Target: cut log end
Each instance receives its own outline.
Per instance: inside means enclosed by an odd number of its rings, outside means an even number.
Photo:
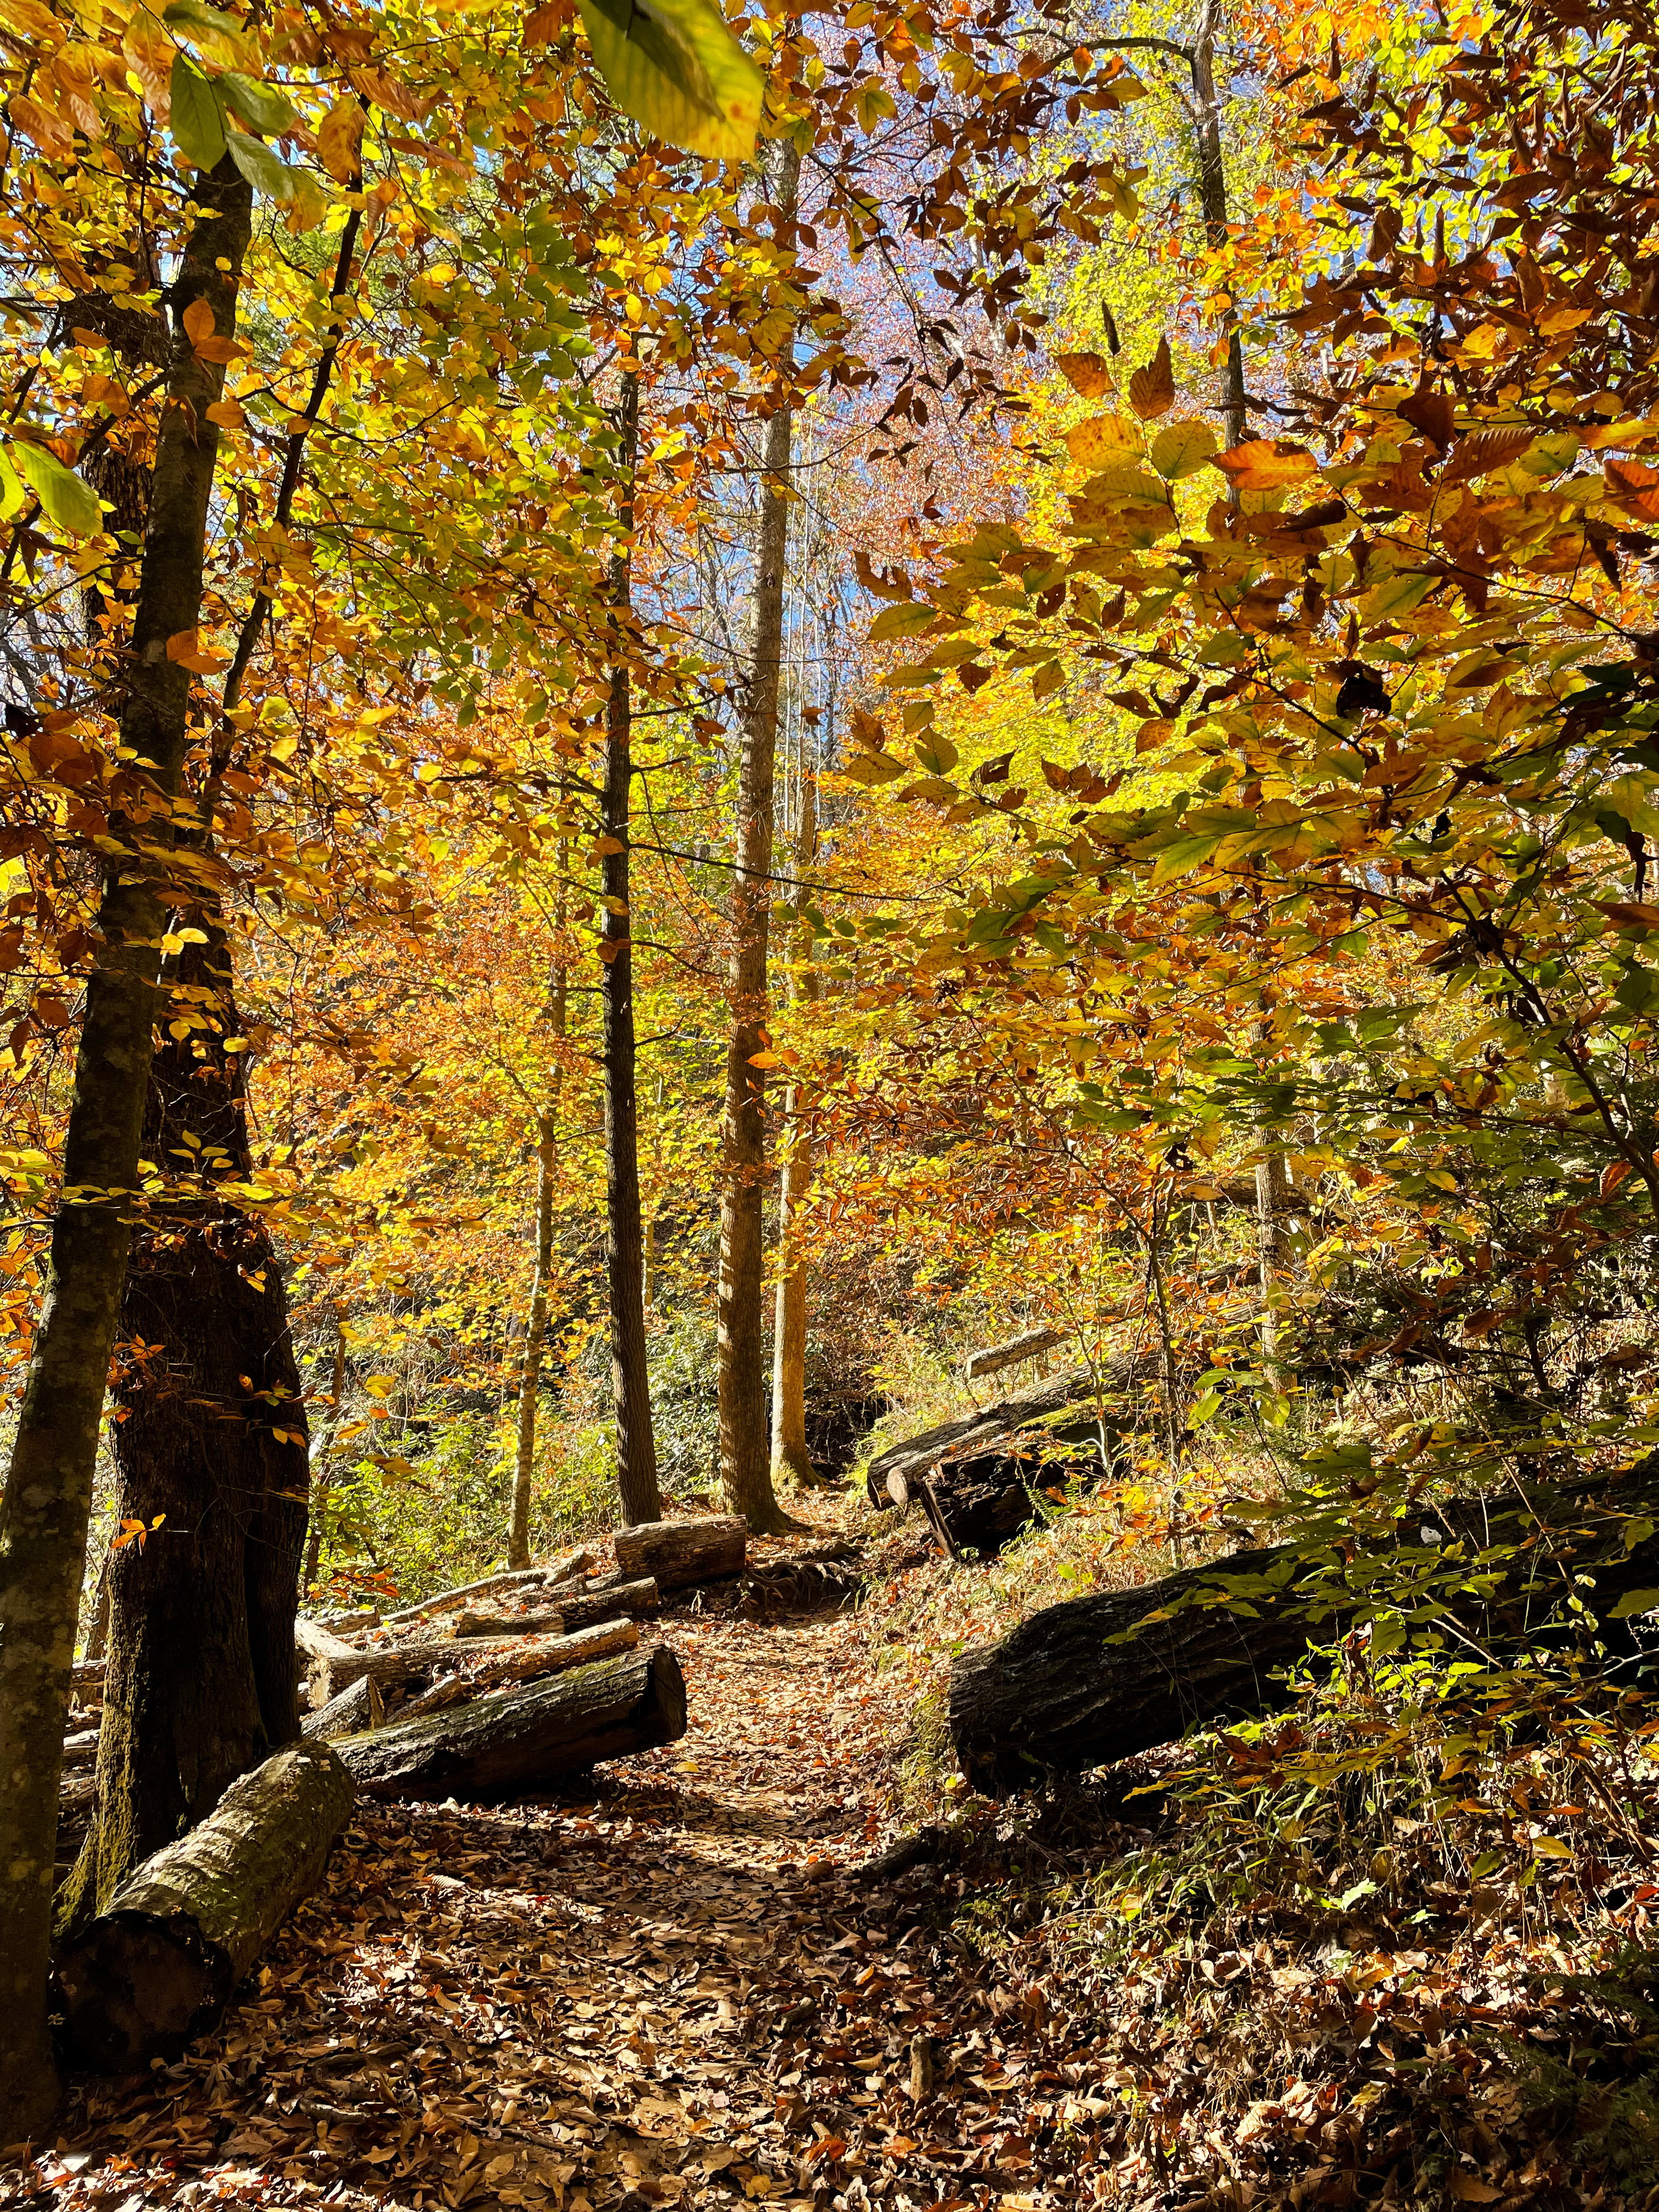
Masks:
[[[94,2070],[112,2073],[136,2071],[154,2058],[176,2059],[196,2035],[210,2027],[228,2001],[236,1978],[230,1960],[218,1946],[206,1942],[189,1919],[158,1920],[145,1912],[115,1910],[98,1917],[58,1966],[57,1979],[66,2039],[78,2061]]]

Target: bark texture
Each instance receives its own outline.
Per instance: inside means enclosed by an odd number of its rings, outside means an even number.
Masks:
[[[777,1503],[772,1483],[765,1389],[763,1332],[764,1077],[753,1059],[763,1049],[774,825],[774,789],[792,458],[793,413],[786,405],[771,415],[765,433],[754,598],[753,647],[744,714],[738,802],[738,860],[732,895],[728,1043],[723,1111],[717,1350],[720,1484],[725,1503],[757,1534],[784,1533],[793,1525]],[[776,204],[780,234],[793,238],[799,154],[786,141],[781,149]]]
[[[441,1591],[411,1606],[386,1614],[385,1626],[398,1630],[465,1604],[469,1600],[515,1589],[529,1590],[539,1584],[580,1573],[592,1565],[592,1553],[581,1550],[557,1566],[544,1566],[494,1573],[465,1585]]]
[[[301,1726],[304,1738],[325,1741],[381,1726],[385,1717],[382,1687],[371,1674],[364,1674],[327,1702],[322,1708],[304,1717]]]
[[[232,332],[252,206],[251,191],[228,157],[191,187],[199,210],[168,292],[175,322],[168,364],[168,405],[161,414],[121,726],[122,743],[153,768],[134,773],[126,812],[111,825],[125,850],[108,865],[99,901],[97,964],[88,982],[65,1140],[63,1191],[53,1224],[48,1278],[0,1510],[0,2142],[19,2141],[45,2125],[58,2093],[45,2026],[58,1776],[99,1425],[126,1267],[151,1051],[156,980],[188,727],[191,672],[165,655],[167,638],[196,627],[201,614],[206,522],[219,439],[206,410],[222,396],[223,368],[197,356],[182,330],[183,313],[199,299],[211,306],[219,331]]]
[[[457,1799],[491,1803],[586,1770],[599,1761],[624,1757],[679,1739],[685,1733],[686,1707],[684,1681],[673,1653],[657,1644],[580,1667],[520,1691],[342,1741],[338,1748],[365,1796],[400,1801]]]
[[[792,1076],[786,1088],[783,1113],[784,1141],[778,1219],[779,1273],[775,1306],[771,1466],[773,1484],[808,1489],[816,1480],[805,1431],[805,1359],[807,1346],[807,1256],[802,1223],[814,1167],[811,1131],[803,1112],[805,1090]],[[818,996],[818,975],[811,962],[811,926],[806,918],[809,894],[801,887],[793,899],[793,953],[799,963],[791,993],[809,1002]],[[808,771],[802,776],[802,811],[795,856],[798,877],[805,878],[817,854],[816,777]]]
[[[741,1573],[745,1564],[747,1528],[742,1516],[726,1516],[696,1520],[653,1522],[617,1531],[614,1542],[619,1570],[631,1576],[651,1576],[660,1590],[667,1591]]]
[[[476,1665],[467,1662],[464,1672],[444,1677],[410,1702],[398,1717],[399,1726],[424,1714],[472,1699],[485,1691],[508,1682],[525,1682],[635,1648],[639,1641],[638,1624],[631,1619],[608,1620],[570,1634],[554,1633],[526,1637],[512,1649],[495,1651]]]
[[[317,1741],[285,1749],[234,1784],[199,1826],[138,1867],[96,1919],[59,1955],[55,1976],[68,2039],[82,2063],[106,2071],[134,2071],[156,2058],[171,2059],[216,2021],[234,1989],[295,1907],[319,1881],[331,1848],[349,1815],[356,1793],[349,1772],[328,1746]]]
[[[607,706],[603,817],[601,977],[606,1170],[606,1246],[619,1506],[623,1522],[653,1518],[662,1512],[648,1382],[644,1310],[644,1251],[638,1157],[635,1031],[634,1017],[629,858],[631,804],[631,563],[625,549],[612,562],[612,586],[619,635]],[[638,453],[638,380],[631,374],[623,379],[622,462],[627,485],[622,518],[625,544],[634,529],[632,475]]]
[[[201,1820],[234,1778],[299,1735],[295,1612],[307,1516],[307,1426],[280,1265],[264,1224],[216,1194],[217,1181],[252,1174],[241,1054],[222,1048],[238,1030],[228,949],[217,917],[201,910],[206,944],[188,943],[165,980],[170,1018],[152,1064],[143,1156],[175,1169],[181,1152],[204,1161],[200,1181],[159,1200],[137,1233],[121,1307],[121,1334],[137,1351],[117,1373],[118,1420],[112,1435],[119,1514],[150,1528],[144,1543],[126,1545],[110,1563],[111,1619],[96,1819],[58,1910],[64,1927],[103,1909],[135,1865]]]
[[[1284,1673],[1316,1642],[1334,1643],[1367,1601],[1380,1553],[1363,1554],[1344,1578],[1316,1574],[1303,1550],[1285,1545],[1241,1552],[1133,1589],[1108,1592],[1042,1609],[997,1643],[964,1651],[951,1664],[949,1722],[962,1771],[984,1794],[1003,1796],[1056,1772],[1074,1774],[1174,1741],[1192,1728],[1271,1712],[1290,1701]],[[1659,1537],[1626,1548],[1631,1516],[1659,1507],[1659,1468],[1608,1483],[1591,1497],[1540,1491],[1522,1507],[1509,1494],[1439,1509],[1413,1508],[1408,1534],[1432,1510],[1447,1543],[1462,1543],[1468,1555],[1489,1547],[1529,1545],[1510,1561],[1490,1604],[1459,1599],[1456,1620],[1491,1650],[1517,1653],[1571,1589],[1570,1576],[1589,1576],[1603,1613],[1627,1591],[1659,1586]]]
[[[552,1247],[553,1199],[556,1158],[556,1122],[550,1109],[538,1116],[534,1271],[520,1378],[514,1489],[508,1549],[509,1567],[520,1571],[530,1565],[529,1527],[533,1482],[538,1394],[546,1332]]]
[[[460,1618],[454,1631],[458,1640],[475,1638],[569,1633],[598,1622],[623,1617],[637,1618],[656,1612],[660,1603],[657,1582],[647,1577],[611,1584],[588,1592],[577,1588],[560,1595],[556,1607],[537,1613],[517,1616],[465,1613]]]
[[[1100,1439],[1097,1378],[1089,1368],[1077,1366],[1042,1378],[982,1407],[975,1407],[947,1422],[898,1442],[872,1457],[866,1468],[866,1494],[876,1509],[905,1504],[923,1480],[943,1465],[1000,1455],[1011,1461],[1017,1442],[1030,1434],[1061,1443]],[[1116,1391],[1127,1378],[1115,1374],[1106,1379],[1108,1390]]]

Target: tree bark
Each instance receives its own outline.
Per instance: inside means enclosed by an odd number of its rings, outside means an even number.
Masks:
[[[1375,1577],[1382,1547],[1360,1555],[1356,1573],[1315,1572],[1310,1547],[1285,1545],[1238,1553],[1131,1589],[1107,1592],[1042,1609],[998,1642],[964,1651],[952,1663],[949,1695],[951,1735],[963,1773],[984,1794],[1005,1796],[1055,1773],[1079,1773],[1176,1741],[1192,1728],[1271,1712],[1292,1701],[1285,1674],[1314,1640],[1328,1645],[1373,1612],[1388,1583]],[[1468,1555],[1495,1547],[1528,1545],[1504,1566],[1490,1601],[1460,1595],[1440,1613],[1490,1650],[1521,1652],[1538,1633],[1545,1613],[1572,1595],[1572,1577],[1589,1577],[1602,1618],[1623,1594],[1659,1586],[1659,1537],[1626,1547],[1632,1515],[1659,1510],[1659,1467],[1612,1480],[1589,1494],[1534,1491],[1522,1507],[1512,1493],[1410,1511],[1406,1534],[1427,1517]],[[1455,1564],[1445,1543],[1400,1563],[1415,1572]]]
[[[621,520],[624,544],[612,560],[612,592],[619,627],[607,709],[603,821],[601,975],[607,1200],[607,1275],[610,1301],[618,1497],[623,1522],[655,1518],[662,1513],[648,1383],[644,1309],[644,1262],[638,1156],[635,1045],[633,1000],[629,849],[631,800],[631,536],[634,526],[634,476],[638,453],[638,378],[632,372],[623,377],[622,463],[625,487]]]
[[[0,1512],[0,2141],[16,2142],[46,2124],[58,2093],[45,2022],[58,1774],[100,1419],[126,1268],[150,1060],[159,960],[188,728],[191,672],[166,656],[167,640],[200,622],[208,508],[219,439],[206,410],[222,396],[223,368],[197,356],[182,328],[182,315],[199,299],[212,307],[218,331],[231,335],[251,221],[252,192],[228,157],[191,187],[198,210],[169,291],[174,328],[121,723],[127,758],[154,764],[130,774],[148,793],[111,827],[125,850],[107,866],[99,902],[97,964],[88,981],[64,1147],[64,1187],[53,1225],[48,1278]]]
[[[144,1523],[147,1540],[124,1547],[111,1563],[111,1622],[95,1820],[58,1910],[63,1929],[103,1908],[135,1866],[202,1820],[232,1780],[300,1735],[295,1624],[307,1515],[307,1426],[280,1265],[265,1224],[216,1194],[218,1180],[251,1175],[242,1052],[223,1049],[238,1028],[228,953],[218,915],[194,908],[207,943],[187,943],[168,980],[171,1015],[152,1061],[143,1155],[173,1172],[181,1154],[203,1162],[198,1188],[157,1200],[137,1235],[120,1310],[122,1339],[143,1348],[118,1372],[113,1445],[120,1517]]]
[[[807,1275],[802,1219],[814,1167],[811,1135],[803,1113],[804,1089],[792,1076],[786,1088],[783,1116],[786,1147],[782,1162],[778,1228],[780,1268],[775,1306],[771,1470],[773,1483],[805,1489],[816,1480],[805,1433],[805,1358],[807,1339]],[[808,1003],[817,998],[818,977],[811,963],[811,940],[805,915],[810,899],[804,885],[798,888],[793,902],[793,955],[805,963],[793,988]],[[802,815],[795,855],[798,874],[805,878],[817,857],[816,775],[805,769],[802,777]]]
[[[539,1115],[538,1127],[538,1172],[535,1221],[536,1247],[534,1272],[520,1381],[514,1480],[508,1554],[510,1568],[527,1569],[531,1559],[529,1528],[534,1467],[538,1392],[546,1329],[552,1249],[553,1183],[556,1162],[556,1123],[550,1109]],[[566,996],[562,988],[557,994],[562,1005]]]
[[[659,1587],[653,1579],[647,1577],[617,1583],[590,1592],[576,1589],[559,1598],[556,1608],[517,1617],[464,1613],[454,1632],[458,1642],[480,1637],[569,1633],[593,1624],[623,1616],[637,1618],[656,1612],[659,1606]]]
[[[312,1498],[308,1518],[305,1555],[301,1577],[301,1602],[309,1601],[315,1588],[319,1571],[325,1505],[332,1480],[328,1462],[333,1453],[333,1434],[340,1426],[345,1383],[346,1349],[343,1315],[337,1305],[334,1310],[335,1338],[330,1401],[331,1437],[322,1467],[313,1470]]]
[[[398,1716],[398,1724],[471,1699],[507,1682],[524,1682],[635,1648],[639,1641],[639,1625],[632,1619],[609,1619],[569,1633],[532,1634],[521,1638],[510,1649],[495,1650],[475,1664],[468,1662],[464,1649],[458,1652],[465,1669],[442,1678],[411,1700]]]
[[[373,1675],[365,1674],[318,1710],[306,1716],[301,1722],[302,1735],[307,1739],[331,1740],[337,1736],[380,1727],[385,1718],[382,1689]]]
[[[1091,1369],[1076,1366],[1042,1378],[984,1407],[974,1408],[943,1424],[895,1443],[870,1460],[866,1474],[866,1495],[878,1510],[908,1502],[890,1485],[913,1486],[944,1462],[1008,1450],[1024,1432],[1042,1427],[1048,1436],[1064,1442],[1081,1441],[1091,1434],[1099,1441],[1098,1382]],[[1114,1387],[1127,1388],[1136,1377],[1127,1362],[1124,1373],[1108,1377]],[[1075,1410],[1077,1421],[1060,1419]]]
[[[1200,193],[1206,242],[1213,252],[1222,253],[1229,244],[1230,228],[1220,108],[1215,79],[1215,43],[1220,0],[1204,0],[1190,56],[1199,169]],[[1230,287],[1223,312],[1223,330],[1227,343],[1222,372],[1223,416],[1228,447],[1242,444],[1247,434],[1246,391],[1236,301]]]
[[[589,1768],[599,1761],[624,1757],[680,1739],[686,1730],[684,1685],[673,1653],[656,1644],[575,1668],[520,1691],[343,1741],[340,1749],[364,1796],[398,1801],[458,1799],[493,1803]]]
[[[384,1624],[390,1631],[404,1628],[442,1612],[463,1607],[471,1599],[515,1589],[526,1590],[586,1573],[593,1565],[593,1554],[584,1547],[562,1563],[542,1567],[501,1571],[436,1594],[416,1604],[386,1615]]]
[[[101,2070],[131,2072],[157,2059],[172,2060],[217,2021],[236,1985],[297,1905],[320,1881],[330,1850],[350,1814],[356,1792],[349,1771],[328,1745],[313,1741],[282,1751],[234,1784],[200,1826],[138,1868],[99,1917],[58,1956],[56,1977],[68,2038],[84,2063]]]
[[[619,1571],[629,1575],[652,1577],[664,1592],[741,1573],[746,1559],[746,1523],[741,1516],[728,1516],[695,1520],[656,1522],[618,1531],[614,1540]]]

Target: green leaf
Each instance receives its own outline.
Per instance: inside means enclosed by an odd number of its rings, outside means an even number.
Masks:
[[[599,68],[617,106],[653,135],[694,154],[735,161],[747,160],[754,150],[764,88],[764,77],[739,46],[710,0],[579,0],[580,13]]]
[[[1150,456],[1154,467],[1166,481],[1178,481],[1194,473],[1219,450],[1219,439],[1211,425],[1200,420],[1190,419],[1170,423],[1159,431],[1152,441]]]
[[[27,503],[27,492],[4,448],[0,448],[0,520],[9,520]]]
[[[1619,1620],[1647,1614],[1659,1610],[1659,1589],[1645,1589],[1627,1592],[1613,1608],[1609,1619]]]
[[[227,133],[228,148],[236,168],[255,190],[273,199],[286,200],[292,195],[294,173],[262,141],[232,130]]]
[[[282,94],[239,72],[225,70],[217,79],[218,89],[229,107],[252,130],[268,137],[278,136],[290,128],[296,118],[292,106]]]
[[[257,57],[242,25],[233,17],[200,0],[172,0],[163,11],[163,21],[170,27],[190,33],[213,59],[228,66],[257,66]]]
[[[935,617],[935,610],[925,601],[906,601],[884,608],[875,618],[868,633],[872,641],[917,636],[930,628]]]
[[[204,171],[212,171],[228,150],[222,112],[210,82],[183,53],[175,55],[171,71],[171,130],[175,141],[189,161]]]
[[[10,460],[38,498],[46,514],[61,528],[76,535],[88,535],[101,527],[102,510],[95,492],[46,448],[15,441],[10,448]]]

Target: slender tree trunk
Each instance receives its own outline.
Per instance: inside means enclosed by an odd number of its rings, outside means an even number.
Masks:
[[[345,1385],[346,1347],[343,1315],[337,1304],[334,1309],[335,1338],[330,1400],[331,1436],[321,1465],[313,1469],[313,1492],[301,1582],[302,1599],[316,1589],[319,1573],[325,1508],[332,1484],[332,1462],[337,1447],[333,1440],[340,1427]]]
[[[1222,252],[1229,242],[1229,216],[1219,103],[1215,80],[1215,43],[1220,0],[1204,0],[1190,56],[1198,153],[1200,200],[1206,241],[1212,252]],[[1227,352],[1222,373],[1223,414],[1228,446],[1236,447],[1247,435],[1246,391],[1236,301],[1230,288],[1222,319]]]
[[[765,433],[754,605],[754,645],[744,727],[738,805],[738,863],[732,896],[733,949],[730,973],[730,1029],[723,1116],[718,1346],[718,1382],[720,1483],[729,1510],[744,1516],[754,1533],[778,1533],[793,1525],[777,1504],[771,1479],[763,1371],[763,1216],[765,1158],[764,1079],[752,1061],[764,1043],[775,769],[793,418],[787,405],[772,415]],[[799,160],[798,149],[784,144],[776,199],[786,233],[793,228]]]
[[[1271,1141],[1256,1170],[1259,1261],[1261,1296],[1261,1340],[1264,1361],[1271,1363],[1275,1358],[1276,1330],[1273,1298],[1274,1284],[1287,1259],[1285,1218],[1290,1194],[1289,1171],[1281,1146]]]
[[[545,1337],[552,1246],[553,1187],[556,1162],[556,1123],[550,1109],[538,1116],[535,1267],[520,1382],[515,1469],[508,1560],[511,1569],[528,1567],[531,1560],[529,1528],[535,1453],[538,1392]]]
[[[600,946],[607,1177],[607,1250],[619,1504],[625,1526],[662,1517],[647,1373],[643,1290],[643,1246],[638,1160],[635,1049],[632,983],[629,848],[631,782],[630,617],[631,565],[627,548],[633,527],[633,477],[638,447],[638,382],[632,373],[623,379],[623,423],[625,495],[622,517],[623,545],[613,561],[612,582],[618,621],[617,653],[611,674],[606,725],[602,882],[604,919]]]
[[[787,1146],[782,1165],[778,1237],[781,1258],[775,1308],[772,1455],[772,1481],[808,1488],[815,1478],[805,1430],[805,1373],[807,1328],[807,1262],[800,1223],[813,1172],[812,1142],[803,1116],[804,1089],[792,1079],[786,1091],[783,1118]],[[815,774],[808,769],[802,775],[802,816],[797,847],[797,869],[804,877],[815,860],[817,839]],[[809,896],[801,888],[793,901],[794,953],[798,960],[811,961],[811,942],[805,916]],[[816,999],[818,980],[814,968],[806,965],[796,987],[804,1000]]]
[[[228,157],[191,185],[199,211],[169,291],[175,325],[120,730],[149,793],[115,828],[126,851],[107,866],[98,909],[99,959],[88,985],[65,1141],[63,1193],[54,1221],[48,1279],[0,1511],[0,2142],[15,2142],[44,2127],[58,2095],[45,2019],[58,1779],[99,1426],[130,1247],[131,1213],[151,1060],[160,945],[170,893],[165,870],[186,749],[191,674],[165,653],[167,639],[199,623],[207,517],[219,437],[206,412],[222,395],[223,368],[198,356],[182,330],[182,314],[199,299],[211,306],[220,334],[234,331],[241,266],[251,228],[252,192]]]

